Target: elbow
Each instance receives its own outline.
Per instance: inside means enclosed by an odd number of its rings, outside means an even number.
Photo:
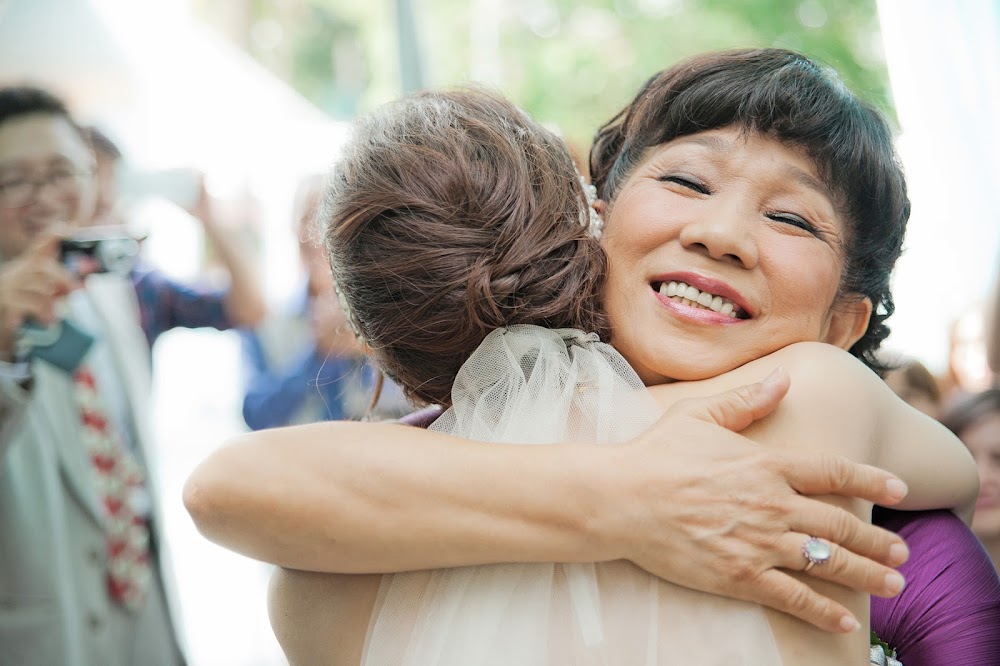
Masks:
[[[214,499],[216,495],[210,476],[203,471],[204,463],[190,475],[184,484],[182,491],[182,502],[200,533],[205,534],[211,532],[210,526],[212,519],[216,514],[213,508],[215,504]]]
[[[200,463],[185,482],[182,491],[182,501],[192,520],[201,534],[211,540],[221,543],[227,518],[233,511],[239,497],[236,475],[227,473],[226,451],[232,444],[227,444]]]

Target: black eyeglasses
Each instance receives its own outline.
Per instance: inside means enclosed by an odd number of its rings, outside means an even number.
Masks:
[[[67,195],[79,188],[82,183],[93,175],[93,169],[80,168],[69,165],[62,165],[54,168],[41,178],[36,179],[18,175],[0,178],[0,206],[7,208],[19,208],[28,206],[36,202],[39,194],[45,185],[52,186],[61,195]]]

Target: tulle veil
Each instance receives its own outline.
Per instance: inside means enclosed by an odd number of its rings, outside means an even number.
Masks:
[[[633,666],[715,664],[780,665],[781,660],[765,615],[759,606],[696,592],[662,581],[627,562],[498,564],[384,575],[367,633],[362,663],[367,666]],[[649,427],[662,412],[630,366],[614,348],[581,331],[518,325],[492,331],[463,366],[453,387],[453,404],[431,428],[473,440],[541,445],[567,441],[605,445],[625,442]]]

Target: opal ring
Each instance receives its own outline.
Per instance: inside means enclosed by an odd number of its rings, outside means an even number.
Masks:
[[[809,571],[814,565],[826,563],[830,558],[832,553],[831,545],[816,537],[809,537],[803,545],[802,550],[803,554],[807,561],[804,571]]]

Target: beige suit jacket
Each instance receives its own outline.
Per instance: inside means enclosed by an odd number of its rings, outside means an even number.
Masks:
[[[105,541],[98,498],[92,487],[70,375],[38,359],[32,362],[33,383],[28,391],[9,378],[0,379],[0,664],[108,666],[139,664],[168,666],[183,663],[172,594],[173,586],[155,500],[152,512],[153,540],[156,550],[157,584],[146,607],[137,613],[126,612],[110,601],[106,587]],[[97,274],[87,279],[86,291],[103,326],[116,371],[127,396],[137,455],[147,471],[153,497],[157,497],[149,433],[149,351],[140,328],[134,291],[127,279]]]

